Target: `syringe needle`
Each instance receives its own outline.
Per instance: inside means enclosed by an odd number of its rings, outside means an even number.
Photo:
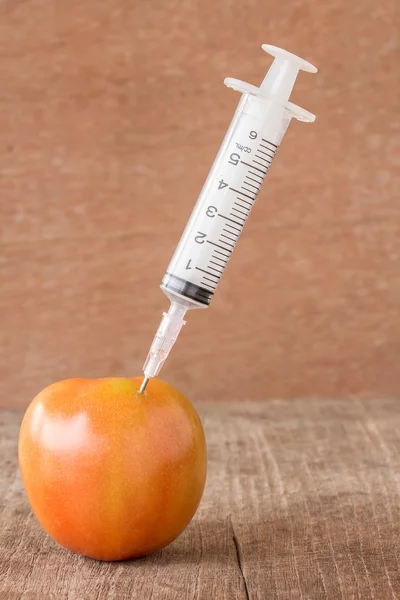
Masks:
[[[168,313],[163,313],[163,317],[156,334],[154,338],[143,368],[144,378],[142,383],[139,389],[139,393],[143,393],[150,379],[157,376],[169,354],[185,322],[183,318],[187,310],[187,307],[175,301],[171,301],[171,305]]]
[[[139,389],[139,393],[143,393],[145,390],[149,381],[150,381],[150,377],[147,377],[145,376],[141,385]]]

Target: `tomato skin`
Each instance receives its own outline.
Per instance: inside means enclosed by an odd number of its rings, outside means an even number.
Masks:
[[[119,560],[141,556],[162,548],[175,539],[189,523],[200,502],[206,480],[206,443],[200,418],[188,399],[172,386],[155,379],[150,381],[143,395],[138,392],[142,379],[108,378],[95,380],[74,379],[58,382],[43,390],[32,402],[25,413],[19,436],[19,464],[26,492],[37,519],[50,536],[66,548],[99,560]]]

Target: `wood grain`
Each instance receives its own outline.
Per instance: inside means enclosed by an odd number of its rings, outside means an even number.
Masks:
[[[182,535],[167,548],[144,559],[119,563],[99,563],[62,549],[45,535],[30,512],[17,468],[16,445],[21,413],[1,411],[0,419],[0,600],[106,600],[110,599],[127,600],[270,600],[274,599],[333,600],[389,600],[400,596],[400,491],[398,477],[400,470],[400,402],[396,400],[321,400],[315,399],[237,403],[205,403],[198,406],[205,426],[209,453],[209,470],[205,494],[195,519]]]
[[[292,123],[210,310],[193,313],[162,376],[195,399],[228,399],[312,396],[399,395],[400,283],[399,126],[399,3],[394,0],[302,2],[184,0],[136,2],[126,0],[0,1],[0,402],[4,406],[26,405],[39,390],[55,380],[76,376],[138,375],[167,300],[157,288],[238,102],[238,95],[222,86],[224,76],[236,76],[258,85],[271,61],[259,48],[265,41],[289,49],[319,66],[319,75],[301,74],[292,99],[318,115],[315,125]]]

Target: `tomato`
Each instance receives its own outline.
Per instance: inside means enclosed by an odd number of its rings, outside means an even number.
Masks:
[[[50,536],[66,548],[99,560],[118,560],[146,555],[167,545],[179,535],[191,520],[201,499],[206,477],[206,443],[200,418],[187,398],[172,386],[155,379],[150,381],[144,394],[138,392],[142,378],[108,378],[98,380],[72,379],[55,383],[41,392],[28,407],[21,426],[19,441],[19,464],[26,492],[37,519]]]

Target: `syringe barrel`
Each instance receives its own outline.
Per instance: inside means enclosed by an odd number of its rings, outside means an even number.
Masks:
[[[280,143],[293,115],[286,107],[270,98],[244,93],[240,101],[226,135],[171,261],[160,286],[165,293],[183,298],[195,306],[204,307],[208,306],[232,253]]]

